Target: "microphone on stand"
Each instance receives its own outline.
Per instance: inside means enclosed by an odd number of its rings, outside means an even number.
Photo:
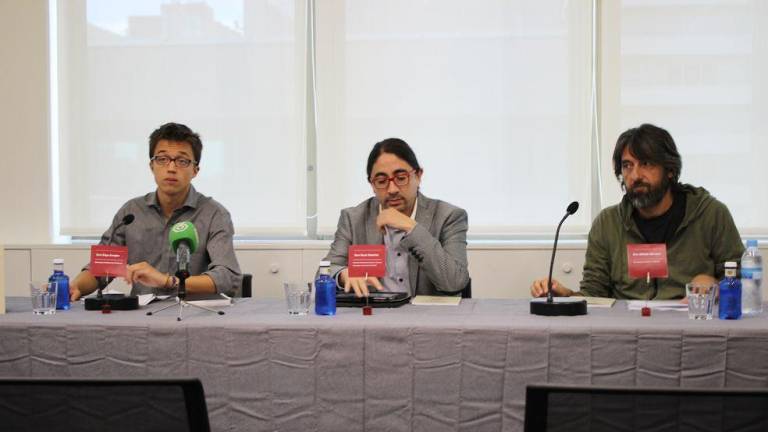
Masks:
[[[176,255],[177,271],[175,275],[179,280],[178,295],[179,299],[183,300],[186,296],[185,283],[186,279],[190,276],[189,265],[191,258],[191,254],[195,252],[199,243],[199,237],[196,228],[192,222],[187,221],[175,224],[171,229],[169,233],[169,240],[171,249]]]
[[[554,262],[560,230],[562,225],[567,218],[578,210],[579,206],[579,202],[575,201],[568,205],[565,214],[559,223],[556,232],[549,271],[547,296],[546,302],[534,299],[530,304],[530,314],[549,316],[568,316],[583,315],[587,314],[587,305],[586,300],[577,300],[557,301],[553,298],[552,281],[552,277]]]
[[[108,245],[112,245],[116,233],[119,228],[130,225],[135,219],[135,216],[132,214],[127,214],[117,226],[113,230],[110,235]],[[102,291],[111,281],[110,276],[102,276],[97,278],[98,284],[97,298],[102,300],[103,296]]]
[[[547,302],[549,303],[553,303],[552,282],[552,276],[555,256],[559,237],[559,233],[562,225],[566,219],[577,211],[579,207],[579,203],[577,201],[573,201],[566,209],[566,213],[558,225],[556,232],[552,254],[551,259],[548,281]]]
[[[197,231],[193,223],[189,221],[177,223],[171,227],[169,234],[169,241],[171,250],[176,254],[177,271],[175,275],[178,279],[177,298],[177,302],[179,306],[179,314],[176,321],[181,321],[183,311],[186,306],[191,306],[224,316],[224,311],[212,309],[209,307],[186,301],[186,290],[185,286],[186,280],[190,275],[189,266],[191,258],[191,254],[195,252],[199,243],[199,239]],[[157,310],[148,312],[147,315],[150,316],[175,305],[177,303],[173,303]]]
[[[85,310],[98,310],[103,312],[114,310],[133,310],[138,309],[138,297],[133,295],[115,294],[110,294],[104,295],[102,291],[113,280],[108,276],[100,276],[96,278],[97,280],[97,293],[95,297],[85,297]],[[135,219],[134,214],[127,214],[111,233],[107,245],[111,246],[114,240],[115,234],[119,228],[130,225]]]

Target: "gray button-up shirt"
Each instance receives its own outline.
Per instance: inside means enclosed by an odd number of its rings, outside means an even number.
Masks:
[[[387,252],[386,261],[386,276],[380,280],[387,291],[411,293],[410,288],[408,260],[409,255],[401,243],[407,232],[400,230],[386,227],[386,231],[383,237]]]
[[[229,212],[218,202],[197,192],[194,187],[190,187],[189,195],[182,207],[174,211],[167,221],[157,200],[156,192],[132,199],[122,206],[115,215],[111,227],[102,235],[100,244],[110,244],[128,246],[128,264],[134,264],[145,261],[161,272],[172,274],[177,270],[175,253],[172,252],[169,241],[169,230],[174,224],[184,221],[191,221],[196,227],[199,237],[199,243],[196,251],[192,254],[189,268],[191,275],[205,274],[212,278],[219,293],[231,293],[242,284],[242,275],[234,252],[233,241],[234,230]],[[133,295],[159,292],[163,290],[134,284],[132,291]],[[130,225],[118,227],[127,214],[133,214],[135,219]]]

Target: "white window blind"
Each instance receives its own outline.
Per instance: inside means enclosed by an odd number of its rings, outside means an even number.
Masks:
[[[238,235],[303,235],[305,231],[305,159],[306,3],[286,0],[126,1],[58,0],[58,66],[61,232],[70,235],[97,235],[107,228],[116,210],[129,199],[156,189],[148,164],[148,136],[157,126],[170,121],[185,123],[201,135],[204,144],[200,173],[193,183],[199,191],[218,200],[230,210]]]
[[[607,117],[604,130],[604,154],[607,166],[618,132],[648,122],[666,128],[675,140],[683,160],[682,181],[706,188],[729,207],[742,234],[765,233],[767,228],[768,196],[764,186],[768,181],[765,163],[768,159],[768,127],[765,120],[768,116],[768,2],[743,0],[699,0],[677,1],[625,0],[619,2],[603,2],[604,46],[601,52],[605,61],[603,88],[606,94],[603,111]],[[619,190],[614,181],[606,187],[618,199]],[[614,175],[605,173],[610,183]]]
[[[366,156],[376,142],[389,137],[400,137],[412,146],[425,172],[420,188],[425,195],[446,200],[468,210],[471,234],[551,233],[571,200],[590,201],[590,125],[592,13],[590,1],[427,0],[423,1],[338,0],[318,3],[317,29],[318,161],[319,231],[333,234],[341,207],[353,206],[373,194],[365,176]],[[587,205],[569,221],[564,231],[585,232],[591,220]]]

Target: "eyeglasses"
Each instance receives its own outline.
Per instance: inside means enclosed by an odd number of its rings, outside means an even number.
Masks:
[[[401,171],[394,174],[393,176],[389,177],[383,174],[376,176],[372,179],[370,181],[374,188],[379,189],[384,189],[388,188],[390,182],[394,182],[395,185],[399,187],[405,186],[409,183],[412,173],[416,172],[416,170],[409,171]]]
[[[186,158],[178,157],[171,157],[163,155],[156,155],[158,156],[153,156],[150,160],[156,163],[161,166],[165,166],[172,162],[179,168],[186,168],[193,164],[197,164],[197,162]]]

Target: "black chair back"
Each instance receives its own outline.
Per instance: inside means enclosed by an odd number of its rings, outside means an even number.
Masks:
[[[242,286],[240,296],[246,298],[252,297],[252,274],[245,273],[243,276]]]
[[[210,432],[210,426],[202,383],[197,379],[95,379],[73,378],[0,378],[0,429],[7,431],[41,431],[52,432],[97,431],[124,432],[160,431],[175,432]]]
[[[532,385],[527,387],[525,413],[525,432],[564,431],[574,432],[587,431],[648,431],[652,430],[729,431],[744,430],[744,425],[768,425],[768,389],[722,389],[599,387],[553,385]]]
[[[469,280],[467,284],[463,290],[462,288],[461,294],[461,298],[465,298],[470,299],[472,298],[472,281],[470,277]]]

